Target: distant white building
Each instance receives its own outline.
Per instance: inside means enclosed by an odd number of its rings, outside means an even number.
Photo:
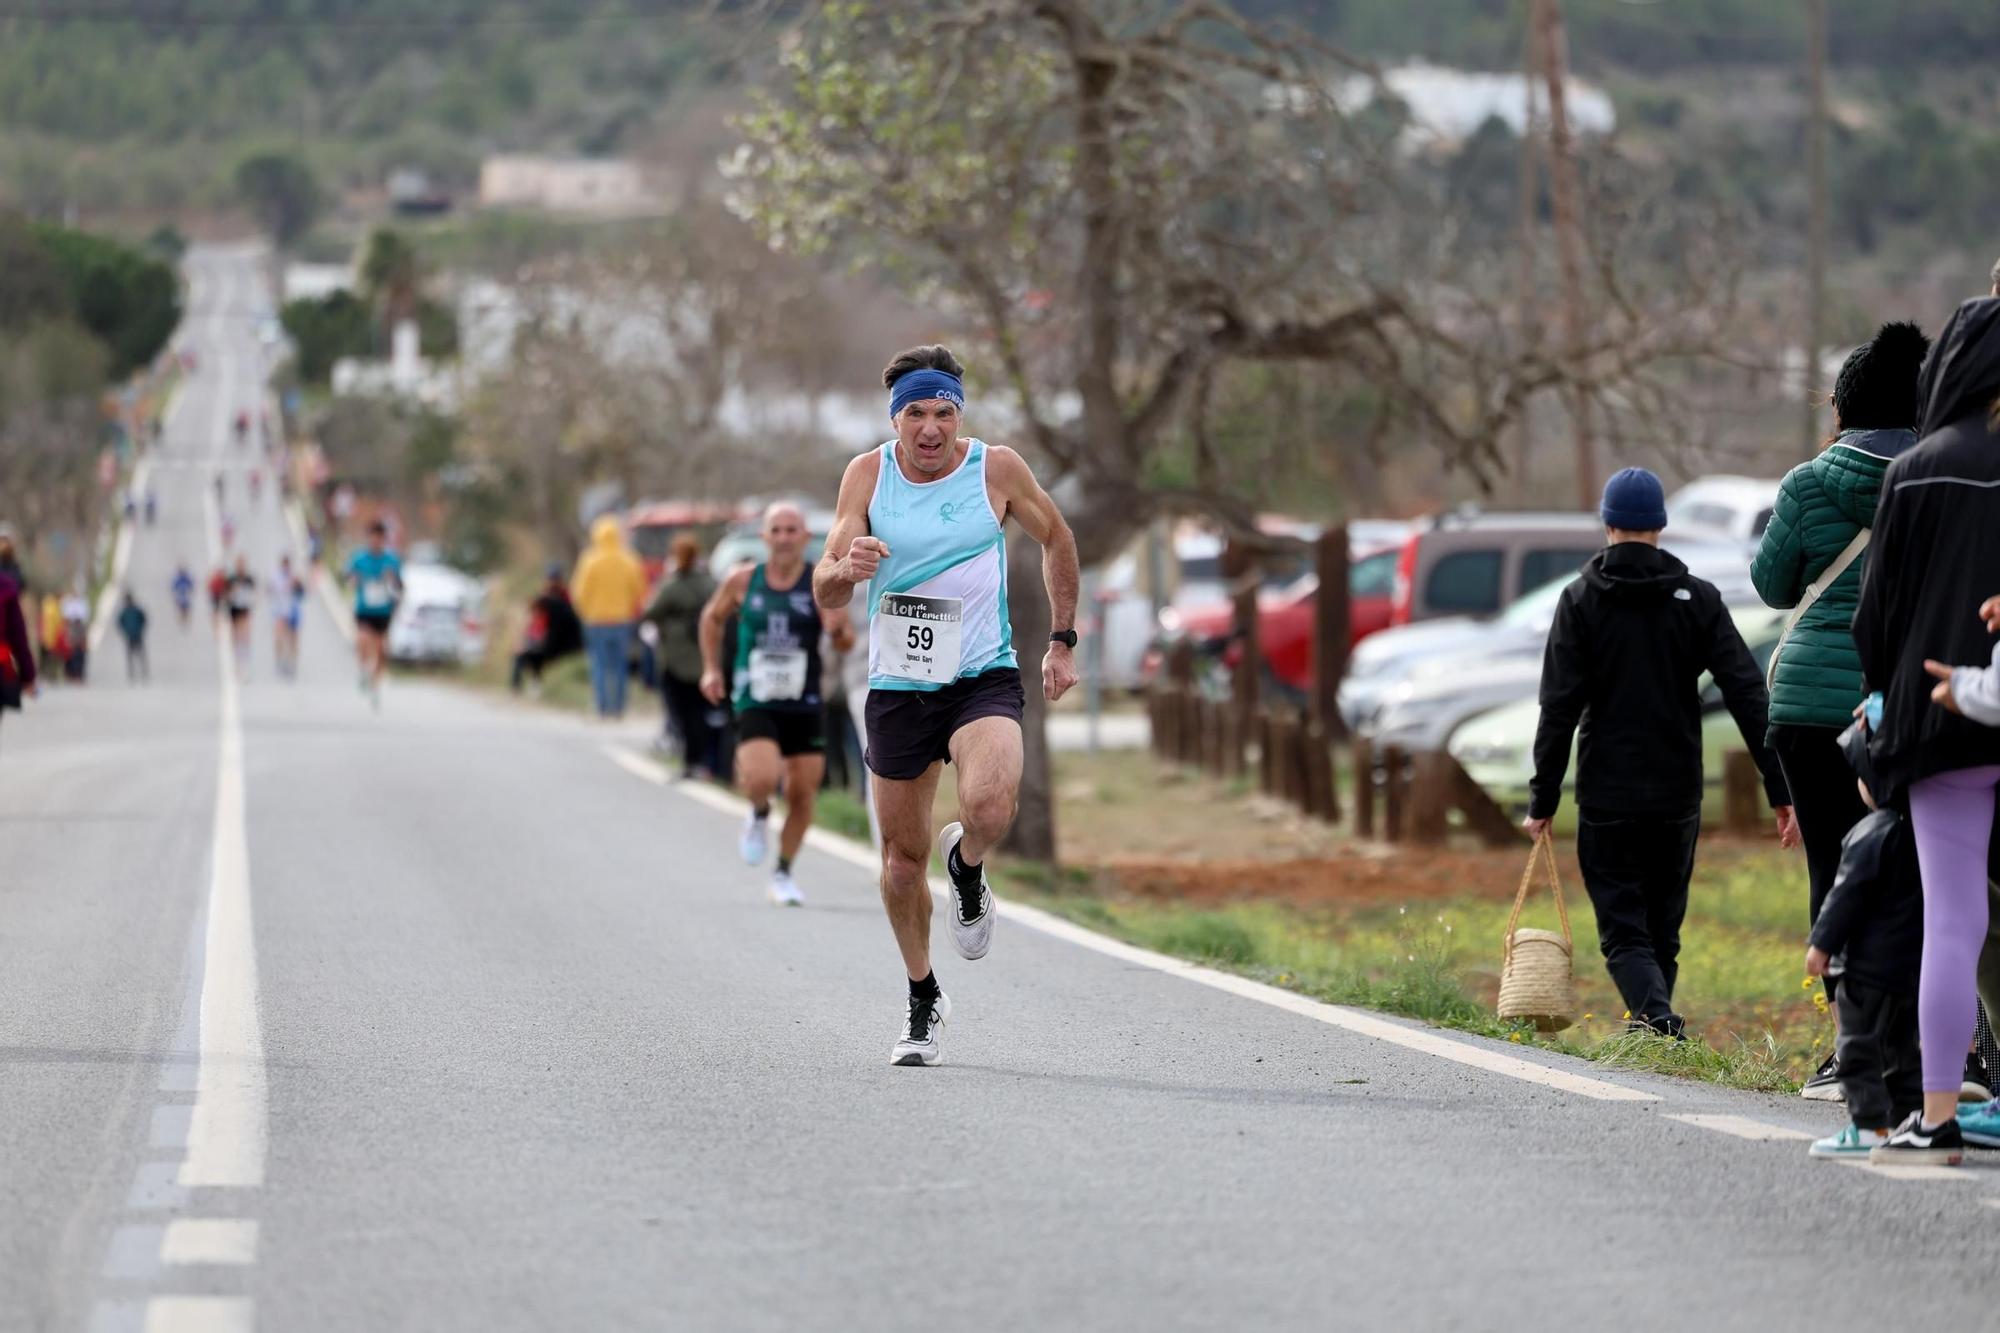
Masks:
[[[482,162],[478,199],[483,207],[527,207],[555,211],[614,216],[651,212],[660,206],[660,199],[638,164],[621,159],[565,159],[528,155],[496,155]]]
[[[1490,118],[1498,118],[1518,136],[1526,129],[1531,95],[1539,117],[1546,120],[1546,88],[1538,82],[1532,88],[1523,74],[1466,71],[1415,61],[1383,72],[1381,83],[1410,110],[1411,122],[1402,139],[1406,150],[1454,146],[1469,137]],[[1566,108],[1572,130],[1581,135],[1608,135],[1616,128],[1616,114],[1609,94],[1572,76],[1565,82]],[[1364,76],[1354,76],[1340,88],[1336,100],[1349,109],[1367,105],[1375,97],[1375,82]]]
[[[355,284],[355,275],[349,265],[295,262],[286,265],[283,272],[283,301],[288,302],[300,299],[322,299],[338,291],[352,291]]]

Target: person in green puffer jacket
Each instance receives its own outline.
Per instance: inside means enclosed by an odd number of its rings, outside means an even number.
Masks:
[[[1796,608],[1813,582],[1832,566],[1860,531],[1873,525],[1882,477],[1892,459],[1916,443],[1917,381],[1929,341],[1915,323],[1886,323],[1869,343],[1853,352],[1840,369],[1832,396],[1837,434],[1817,457],[1792,469],[1781,482],[1776,505],[1751,565],[1752,580],[1763,601],[1775,608]],[[1861,665],[1851,632],[1867,556],[1865,548],[1799,619],[1779,651],[1771,687],[1769,741],[1788,783],[1809,866],[1809,926],[1815,922],[1838,869],[1842,839],[1867,812],[1837,741],[1863,697]],[[1808,1099],[1839,1100],[1840,1088],[1834,1058],[1829,1056],[1803,1089]],[[1824,980],[1830,1001],[1837,993],[1837,976]]]

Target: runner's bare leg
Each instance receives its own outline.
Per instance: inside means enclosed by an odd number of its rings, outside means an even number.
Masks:
[[[988,854],[1003,839],[1014,819],[1023,768],[1023,742],[1020,724],[1007,717],[988,717],[973,721],[952,734],[950,748],[958,782],[959,820],[965,828],[958,855],[969,866],[983,864]]]
[[[929,948],[932,902],[927,873],[931,851],[931,813],[942,768],[942,762],[934,762],[921,777],[911,780],[889,780],[870,774],[883,840],[882,895],[910,980],[921,980],[931,973]]]

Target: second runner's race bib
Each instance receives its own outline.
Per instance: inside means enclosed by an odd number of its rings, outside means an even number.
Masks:
[[[749,693],[752,700],[758,702],[796,701],[804,695],[807,680],[808,658],[804,649],[752,649],[749,659]]]
[[[885,593],[878,603],[877,626],[881,673],[886,676],[935,684],[948,684],[957,678],[961,661],[962,599]]]

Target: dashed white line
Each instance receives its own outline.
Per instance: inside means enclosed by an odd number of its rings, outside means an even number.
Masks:
[[[1365,1036],[1495,1074],[1603,1101],[1650,1102],[1662,1100],[1655,1094],[1547,1066],[1451,1038],[1434,1030],[1409,1027],[1361,1010],[1322,1003],[1290,991],[1133,946],[1086,929],[1041,910],[1011,902],[1000,903],[1001,917],[1095,952]],[[662,768],[620,747],[606,743],[601,751],[626,771],[710,807],[740,816],[749,807],[740,799],[701,783],[670,784]],[[872,848],[817,827],[808,833],[808,844],[861,868],[873,870],[881,863]]]
[[[254,1263],[258,1239],[258,1222],[248,1219],[204,1219],[184,1218],[171,1221],[164,1230],[159,1252],[160,1263],[170,1265],[248,1265]]]
[[[254,1326],[253,1304],[248,1298],[209,1296],[160,1296],[147,1301],[144,1326],[145,1333],[252,1333]]]

